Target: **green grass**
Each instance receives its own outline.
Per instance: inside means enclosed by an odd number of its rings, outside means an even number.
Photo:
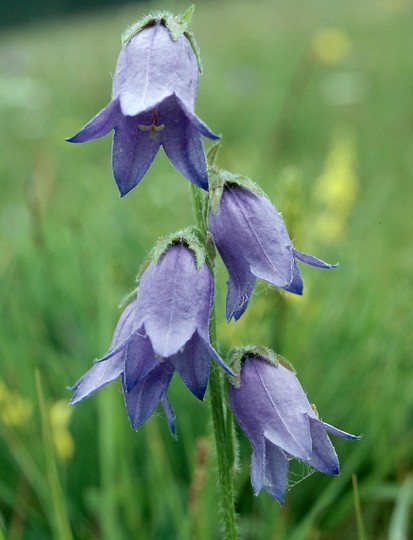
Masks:
[[[200,43],[204,67],[196,112],[216,131],[224,134],[219,165],[257,180],[284,215],[298,248],[334,262],[338,259],[341,268],[327,273],[304,267],[305,296],[295,301],[260,283],[247,312],[237,324],[223,321],[226,272],[220,265],[217,295],[218,333],[223,354],[232,346],[252,342],[274,347],[294,365],[303,386],[324,420],[363,437],[362,442],[334,441],[343,470],[338,478],[314,473],[290,489],[282,509],[265,492],[254,498],[249,478],[250,447],[240,434],[237,485],[240,532],[244,540],[372,540],[408,538],[413,529],[410,516],[413,442],[411,303],[413,256],[410,221],[413,171],[411,28],[412,8],[403,0],[302,2],[264,0],[253,2],[198,2],[191,27]],[[211,433],[208,407],[194,398],[176,379],[169,392],[177,416],[178,442],[171,440],[164,418],[157,414],[135,433],[129,427],[119,387],[114,383],[72,410],[70,421],[49,419],[47,413],[59,401],[69,402],[70,387],[107,348],[119,314],[118,304],[133,289],[135,276],[156,239],[192,222],[189,184],[175,170],[160,154],[139,187],[120,200],[110,171],[110,137],[75,147],[64,142],[108,101],[122,30],[150,8],[146,4],[4,32],[0,38],[1,197],[0,204],[0,352],[0,526],[8,540],[64,539],[208,539],[220,538],[213,445],[203,438]],[[325,28],[339,28],[351,43],[347,55],[328,65],[313,54],[314,37]],[[182,2],[164,1],[149,6],[182,11],[188,6]],[[53,432],[68,453],[64,459],[53,445]],[[334,195],[326,198],[326,185],[339,186],[339,178],[344,179]],[[197,448],[205,452],[206,464],[197,467]],[[292,485],[309,472],[298,467]],[[353,493],[352,474],[357,476],[358,491]],[[355,198],[344,204],[351,189]]]

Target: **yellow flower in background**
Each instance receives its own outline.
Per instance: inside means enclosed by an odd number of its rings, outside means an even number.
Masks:
[[[321,62],[328,65],[336,65],[349,55],[351,48],[351,41],[348,35],[342,30],[338,28],[331,27],[321,29],[314,37],[312,43],[312,50],[315,57]]]
[[[62,461],[66,461],[72,458],[74,453],[75,447],[73,438],[68,428],[72,412],[68,405],[66,400],[59,400],[50,407],[50,422],[55,449],[58,456]]]
[[[317,238],[329,242],[335,242],[341,238],[345,232],[349,215],[357,197],[358,185],[356,171],[357,158],[356,153],[356,144],[353,133],[348,129],[340,129],[333,133],[329,153],[327,157],[324,171],[316,182],[314,189],[314,195],[321,207],[314,222],[314,233]]]
[[[16,392],[10,391],[4,383],[0,383],[0,418],[2,423],[7,426],[16,427],[21,427],[27,424],[32,415],[33,407],[32,403],[28,399],[24,398]]]

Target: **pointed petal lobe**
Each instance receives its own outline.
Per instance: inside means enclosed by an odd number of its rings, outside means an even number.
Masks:
[[[335,268],[339,265],[335,264],[330,264],[325,262],[318,258],[311,255],[300,252],[295,249],[293,249],[293,251],[294,257],[300,261],[312,266],[319,267],[317,268],[330,269]]]
[[[172,407],[169,400],[166,392],[162,395],[161,401],[162,405],[168,425],[170,431],[172,436],[175,440],[177,439],[176,430],[175,419],[175,415]]]
[[[121,121],[121,113],[118,99],[115,99],[107,106],[102,110],[80,130],[77,134],[70,138],[66,139],[69,142],[76,143],[80,143],[105,136]]]
[[[84,375],[79,380],[71,389],[76,391],[71,400],[70,404],[73,405],[87,398],[103,387],[117,378],[123,373],[124,367],[124,357],[122,353],[120,353],[109,360],[95,363],[89,371]]]
[[[287,457],[283,451],[266,440],[265,443],[265,473],[264,488],[270,495],[282,505],[283,503],[287,487],[288,471],[288,461]]]
[[[126,407],[132,428],[136,429],[149,418],[161,400],[168,387],[173,375],[173,371],[168,370],[164,365],[160,366],[150,371],[146,377],[137,384],[128,392],[125,387],[123,389]]]
[[[194,184],[208,191],[208,178],[205,154],[200,133],[197,129],[184,113],[178,104],[175,95],[164,102],[159,110],[159,122],[165,126],[160,134],[163,147],[167,156],[180,173]]]
[[[113,140],[112,153],[112,166],[114,177],[120,192],[121,196],[125,195],[138,184],[145,174],[155,157],[160,147],[159,133],[153,137],[140,126],[150,126],[152,119],[151,113],[144,113],[135,117],[123,117],[120,123],[116,126]]]

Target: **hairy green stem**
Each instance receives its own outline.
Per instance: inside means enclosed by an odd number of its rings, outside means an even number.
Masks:
[[[229,416],[224,391],[221,371],[217,366],[213,365],[211,370],[209,386],[214,435],[216,448],[220,494],[220,506],[225,533],[224,540],[234,540],[238,538],[236,522],[235,503],[233,484],[234,462],[234,441],[232,421],[228,421]],[[197,187],[192,185],[192,193],[197,224],[207,244],[208,241],[208,221],[206,195]],[[210,338],[212,346],[217,347],[216,331],[215,308],[213,307],[210,323]],[[213,255],[208,261],[212,267],[210,271],[214,272],[214,267]]]

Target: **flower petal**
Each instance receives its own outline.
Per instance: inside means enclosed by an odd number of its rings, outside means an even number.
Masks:
[[[125,351],[124,386],[127,392],[131,391],[135,385],[139,384],[148,374],[152,370],[160,365],[160,361],[155,356],[150,340],[147,336],[142,336],[140,330],[134,334]]]
[[[96,360],[97,363],[104,362],[110,359],[125,349],[128,345],[133,337],[134,330],[136,325],[136,300],[128,305],[123,312],[117,324],[109,350],[104,356]]]
[[[107,135],[116,125],[118,125],[122,116],[120,111],[119,98],[112,101],[91,120],[75,135],[66,139],[68,142],[77,143],[81,143]]]
[[[200,131],[198,131],[199,125],[195,126],[188,118],[179,105],[175,96],[164,101],[159,110],[159,122],[165,126],[159,134],[166,154],[172,163],[181,174],[196,185],[208,191],[208,178],[206,160]]]
[[[113,93],[120,96],[121,107],[124,115],[133,116],[156,106],[169,96],[175,93],[190,107],[194,108],[199,79],[199,72],[196,58],[189,41],[185,35],[173,41],[168,29],[162,24],[156,24],[139,32],[122,48],[115,71]]]
[[[293,260],[291,244],[287,231],[280,215],[270,201],[246,189],[232,188],[231,197],[225,197],[231,212],[237,219],[236,231],[243,236],[243,249],[250,264],[250,270],[257,277],[265,280],[274,285],[281,287],[287,286],[291,283]]]
[[[243,363],[241,370],[241,383],[239,388],[231,387],[230,396],[231,407],[237,420],[253,444],[264,435],[269,441],[283,450],[287,453],[304,460],[310,457],[312,447],[308,417],[301,413],[311,410],[306,397],[294,373],[280,364],[276,367],[257,357],[248,357]]]
[[[221,200],[218,215],[211,211],[209,221],[215,244],[226,266],[230,276],[227,300],[227,318],[239,318],[245,310],[249,301],[255,282],[250,273],[257,278],[263,279],[274,285],[284,288],[289,287],[293,279],[294,259],[290,240],[283,221],[274,206],[265,198],[247,189],[237,186],[226,185]]]
[[[161,400],[162,406],[164,410],[165,416],[172,436],[175,440],[177,439],[175,421],[175,415],[172,407],[169,400],[166,391],[162,396]]]
[[[251,458],[250,474],[251,482],[255,495],[258,495],[263,488],[276,500],[282,505],[286,491],[288,475],[288,459],[284,452],[267,440],[263,438],[258,445],[253,445],[253,452]]]
[[[188,107],[182,99],[177,95],[175,95],[178,104],[187,118],[196,130],[202,135],[213,140],[217,140],[221,138],[220,136],[216,134]]]
[[[210,356],[209,351],[204,342],[199,336],[196,331],[191,338],[180,351],[168,358],[178,373],[184,383],[188,388],[198,399],[202,400],[206,390],[208,382],[210,370]]]
[[[162,364],[151,370],[146,377],[137,384],[128,392],[124,383],[123,390],[126,407],[132,428],[136,429],[149,418],[164,395],[173,376],[173,370],[169,370],[167,366]]]
[[[257,444],[253,444],[253,452],[251,457],[250,472],[251,483],[255,494],[257,497],[261,491],[264,487],[265,455],[265,450],[264,446],[265,444],[263,436],[261,441]]]
[[[73,405],[85,399],[103,387],[117,378],[123,373],[124,367],[124,353],[120,353],[110,359],[110,360],[95,363],[89,371],[79,379],[71,389],[76,391],[69,404]]]
[[[201,328],[208,325],[211,303],[211,292],[213,285],[212,276],[206,264],[197,269],[194,254],[185,244],[176,244],[169,247],[156,264],[152,262],[146,269],[141,279],[138,294],[138,319],[144,323],[145,329],[151,340],[155,353],[164,358],[170,357],[178,352],[194,334],[196,328],[199,327],[202,334],[208,331]]]
[[[236,375],[234,373],[222,359],[215,349],[214,349],[210,343],[203,338],[204,340],[205,345],[208,349],[210,357],[212,357],[219,366],[229,375],[233,377]]]
[[[298,265],[295,260],[294,262],[293,269],[293,275],[292,280],[289,286],[288,287],[284,287],[284,290],[298,295],[302,295],[303,293],[304,286],[300,271],[298,267]]]
[[[295,249],[293,249],[293,251],[294,257],[300,261],[312,266],[319,267],[317,268],[330,269],[335,268],[339,265],[335,264],[330,264],[323,261],[311,255],[300,252]]]
[[[314,418],[309,417],[311,434],[313,449],[310,459],[304,460],[310,465],[322,472],[329,474],[339,474],[339,464],[337,455],[333,446],[325,430],[323,423]]]
[[[249,303],[256,281],[255,276],[250,272],[248,267],[240,262],[236,267],[231,265],[228,257],[226,264],[229,275],[227,297],[226,302],[226,317],[228,322],[233,318],[237,321],[245,311]]]
[[[173,365],[184,383],[189,389],[198,399],[202,400],[206,390],[209,378],[210,370],[210,358],[212,357],[229,375],[234,376],[232,370],[228,367],[215,350],[205,338],[201,336],[196,330],[192,337],[178,353],[167,358]]]
[[[283,451],[266,440],[265,443],[265,465],[264,488],[271,496],[281,504],[283,503],[287,487],[288,471],[288,465],[289,465],[287,457]]]
[[[318,422],[322,424],[325,430],[336,436],[346,439],[355,440],[359,440],[363,437],[359,436],[356,436],[349,433],[341,430],[331,425],[321,421],[317,419],[312,419],[313,423],[314,423]]]
[[[114,177],[121,195],[125,195],[138,184],[145,174],[155,157],[160,147],[160,139],[158,135],[151,137],[147,131],[143,131],[139,126],[149,126],[153,120],[150,112],[134,117],[123,117],[115,128],[115,133],[113,138],[112,155],[112,166]]]

